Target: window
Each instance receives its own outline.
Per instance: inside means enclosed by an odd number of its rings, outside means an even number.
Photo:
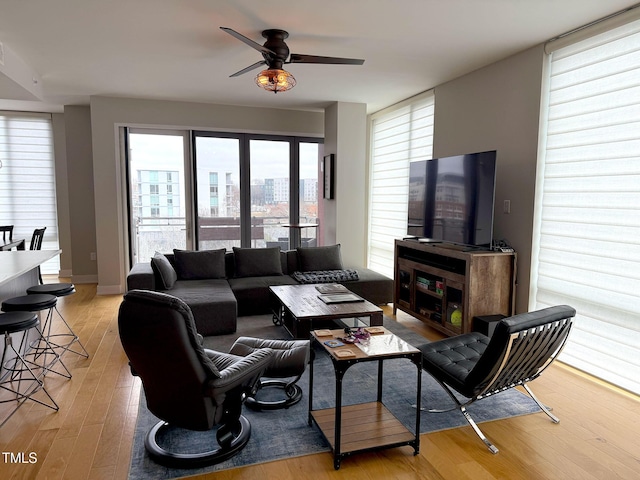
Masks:
[[[145,262],[157,252],[170,252],[174,248],[184,249],[191,246],[187,233],[187,220],[190,216],[189,204],[185,201],[188,191],[184,173],[187,160],[188,137],[185,132],[164,130],[160,131],[131,129],[128,136],[128,144],[127,167],[132,207],[129,218],[131,263]]]
[[[394,240],[407,235],[407,215],[409,183],[409,163],[413,161],[432,159],[433,136],[434,97],[433,92],[428,92],[372,115],[371,122],[371,141],[368,254],[368,267],[393,278]]]
[[[640,233],[640,38],[640,21],[636,21],[557,49],[550,55],[546,115],[538,166],[530,308],[535,309],[565,302],[577,309],[575,325],[561,358],[564,362],[633,392],[640,393]]]
[[[292,244],[316,245],[316,229],[308,228],[302,240],[298,231],[293,232],[284,224],[304,222],[316,223],[318,210],[317,187],[318,165],[321,140],[296,137],[233,133],[193,132],[193,140],[195,160],[197,249],[231,248],[235,246],[252,247],[279,246],[286,249]]]
[[[2,166],[0,170],[0,225],[14,225],[13,240],[24,238],[28,246],[35,228],[46,227],[42,249],[59,249],[58,236],[54,160],[51,115],[21,112],[0,112],[0,161]],[[59,274],[59,257],[57,256],[42,265],[42,274]]]

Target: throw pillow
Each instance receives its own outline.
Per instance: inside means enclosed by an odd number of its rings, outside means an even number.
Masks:
[[[343,269],[342,261],[340,251],[340,244],[320,247],[301,247],[297,248],[299,265],[299,270],[304,272],[313,271],[339,270]]]
[[[167,290],[172,289],[177,279],[177,273],[165,255],[158,252],[156,252],[151,260],[151,266],[156,278],[159,282],[162,289]]]
[[[280,247],[260,248],[243,248],[233,247],[235,266],[235,277],[242,277],[283,275],[280,256]]]
[[[225,249],[211,250],[191,251],[174,249],[175,262],[178,278],[186,280],[207,279],[217,279],[226,277],[225,266]]]

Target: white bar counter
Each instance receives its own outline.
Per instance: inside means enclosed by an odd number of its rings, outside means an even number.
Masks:
[[[23,251],[0,251],[0,302],[9,298],[17,296],[26,295],[26,289],[39,283],[37,267],[43,263],[60,254],[61,250],[27,250]]]

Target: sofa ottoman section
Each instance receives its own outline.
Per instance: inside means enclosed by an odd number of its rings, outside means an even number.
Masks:
[[[172,288],[163,292],[180,298],[191,308],[198,333],[204,336],[219,335],[235,332],[237,327],[237,301],[226,279],[207,279],[205,280],[178,280]]]
[[[323,271],[342,271],[353,270],[357,272],[358,280],[337,281],[355,294],[376,305],[381,305],[393,302],[393,280],[384,275],[369,269],[361,267],[345,266],[342,261],[340,249],[340,244],[327,246],[299,248],[295,250],[286,252],[287,269],[290,275],[296,272]]]
[[[282,285],[296,285],[299,283],[287,275],[277,275],[273,276],[246,277],[236,278],[229,278],[228,282],[235,297],[238,303],[238,316],[243,316],[264,314],[271,313],[271,306],[269,296],[269,286]]]
[[[382,305],[393,301],[393,281],[384,275],[369,269],[361,268],[356,268],[359,278],[357,281],[349,281],[339,282],[351,291],[375,305]]]

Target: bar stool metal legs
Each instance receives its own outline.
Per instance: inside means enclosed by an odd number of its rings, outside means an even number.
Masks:
[[[0,331],[4,336],[4,348],[0,365],[0,392],[10,392],[7,399],[5,394],[0,399],[0,404],[16,401],[16,407],[0,422],[0,428],[26,400],[31,400],[54,410],[58,412],[59,407],[44,386],[43,379],[47,371],[41,364],[29,359],[29,355],[34,355],[28,351],[28,332],[33,329],[42,337],[42,333],[38,327],[39,321],[37,315],[31,312],[8,312],[0,315]],[[19,346],[15,349],[14,342],[15,338],[11,334],[22,333]],[[41,400],[33,396],[41,389],[48,399]]]
[[[54,348],[64,350],[60,353],[61,357],[67,351],[86,358],[90,357],[88,353],[61,313],[58,309],[56,304],[50,311],[43,326],[43,332],[51,344]],[[75,293],[75,288],[73,284],[69,283],[56,283],[32,286],[26,290],[28,295],[46,294],[60,297],[70,295]],[[58,316],[62,321],[64,332],[52,333],[53,314],[54,309]],[[77,344],[77,347],[72,347]]]
[[[29,345],[31,349],[23,355],[32,357],[36,363],[43,369],[45,373],[54,373],[69,379],[71,378],[71,373],[61,360],[60,356],[55,350],[44,333],[44,329],[36,327],[39,337]],[[38,312],[47,311],[47,318],[51,316],[54,308],[57,302],[57,297],[52,295],[40,294],[35,294],[10,298],[2,302],[2,310],[5,312],[29,312],[33,313]],[[62,369],[53,369],[58,363]],[[47,323],[46,319],[43,325]]]

